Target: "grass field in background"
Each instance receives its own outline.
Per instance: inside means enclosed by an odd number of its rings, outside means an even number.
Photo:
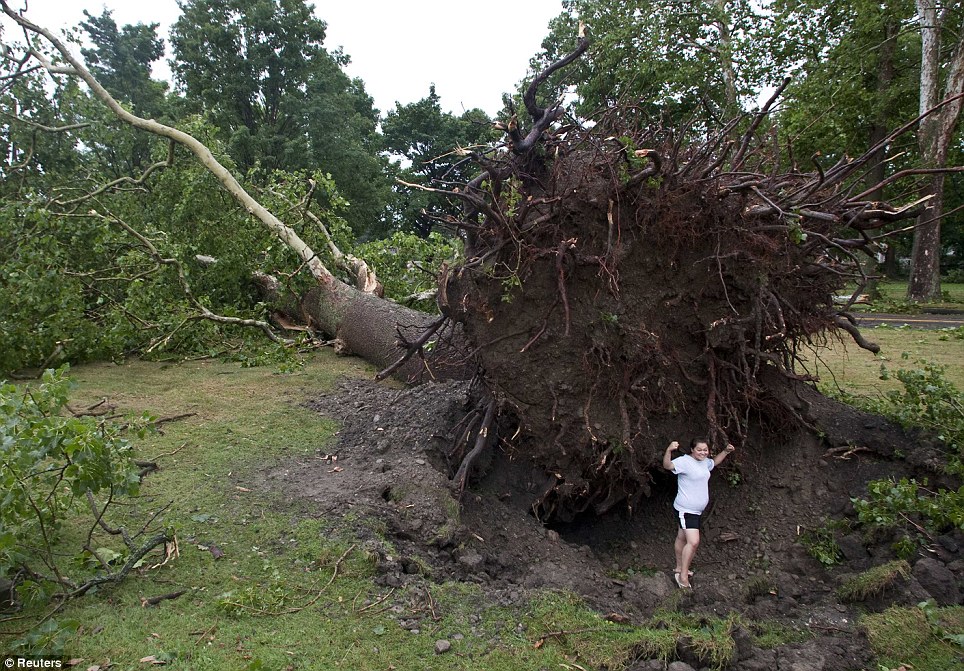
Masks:
[[[919,367],[916,363],[924,360],[946,366],[945,376],[959,389],[964,390],[964,328],[929,330],[882,326],[862,329],[863,336],[882,347],[877,355],[859,347],[845,332],[840,340],[833,342],[829,346],[811,350],[806,356],[808,370],[819,377],[822,385],[844,389],[855,394],[875,394],[899,388],[900,384],[892,374],[887,380],[880,379],[882,366],[892,372],[898,369]]]
[[[891,312],[916,312],[926,309],[939,309],[964,310],[964,283],[957,283],[945,282],[941,283],[942,295],[942,300],[921,304],[909,303],[906,299],[907,281],[898,281],[886,280],[878,283],[877,287],[880,297],[870,305],[856,306],[864,311]]]

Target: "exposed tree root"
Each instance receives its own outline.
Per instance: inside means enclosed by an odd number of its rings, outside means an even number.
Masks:
[[[439,291],[442,312],[462,325],[480,363],[484,385],[498,406],[500,425],[519,427],[511,448],[553,477],[534,504],[537,515],[569,519],[584,510],[603,512],[622,502],[633,508],[647,492],[659,445],[684,435],[707,435],[713,447],[746,441],[751,423],[779,431],[808,424],[804,417],[778,400],[782,392],[771,388],[812,379],[799,369],[798,348],[841,330],[862,347],[876,352],[833,298],[844,290],[854,301],[869,280],[861,267],[861,255],[876,252],[870,231],[917,213],[919,204],[867,203],[849,185],[872,154],[825,168],[815,163],[813,172],[784,169],[771,141],[756,142],[776,96],[737,133],[739,121],[699,146],[689,147],[664,129],[633,126],[626,110],[609,110],[589,130],[569,125],[562,136],[542,125],[547,109],[526,104],[533,126],[526,133],[517,118],[505,126],[511,151],[480,162],[484,173],[453,195],[465,200],[466,263],[445,273]],[[456,486],[461,488],[475,452],[469,451],[456,471]],[[528,141],[534,131],[542,140],[535,146]]]

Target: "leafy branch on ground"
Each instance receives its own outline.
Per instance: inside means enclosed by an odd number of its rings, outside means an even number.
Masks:
[[[840,391],[833,394],[840,400],[861,409],[887,418],[908,429],[917,429],[927,436],[935,437],[945,448],[947,472],[964,476],[964,393],[946,378],[946,366],[926,361],[918,361],[919,368],[898,370],[892,373],[882,365],[880,378],[887,381],[892,375],[900,381],[902,387],[876,396],[862,396]]]
[[[817,528],[806,531],[801,538],[801,542],[811,556],[818,560],[823,566],[832,566],[840,562],[843,556],[835,535],[836,530],[848,528],[846,522],[831,521]]]
[[[70,413],[67,402],[73,385],[64,368],[45,371],[39,384],[27,388],[3,383],[0,390],[0,575],[12,577],[10,593],[13,605],[37,607],[54,606],[45,621],[65,602],[105,584],[120,582],[132,572],[148,563],[148,555],[174,540],[168,531],[153,529],[156,513],[135,530],[109,524],[111,509],[118,500],[138,494],[141,470],[132,457],[132,445],[126,434],[144,435],[153,420],[148,414],[121,424],[106,418]],[[40,627],[32,633],[46,639],[58,632]],[[29,649],[32,644],[26,637],[15,644]],[[17,617],[7,617],[0,622],[16,623]],[[171,557],[167,552],[158,561],[164,563]]]
[[[919,482],[913,479],[902,478],[899,482],[886,479],[871,481],[867,486],[867,498],[853,498],[853,502],[859,524],[872,531],[879,530],[898,531],[904,535],[894,544],[899,555],[910,558],[920,546],[933,542],[935,536],[954,528],[964,529],[964,486],[956,490],[940,489],[934,491],[927,488],[927,481]]]

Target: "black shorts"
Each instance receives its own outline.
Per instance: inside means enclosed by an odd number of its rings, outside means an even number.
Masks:
[[[676,510],[678,524],[680,529],[693,529],[700,530],[701,515],[681,512],[681,511]]]

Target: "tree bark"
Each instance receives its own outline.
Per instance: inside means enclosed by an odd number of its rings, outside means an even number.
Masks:
[[[921,189],[921,196],[933,196],[926,204],[918,219],[918,224],[915,230],[907,295],[908,300],[918,302],[939,300],[941,296],[940,273],[940,231],[943,202],[944,177],[937,173],[924,183]],[[926,168],[946,168],[948,151],[953,139],[961,107],[960,95],[964,87],[964,28],[960,25],[957,29],[958,39],[948,66],[943,98],[947,102],[939,112],[924,117],[920,123],[918,140],[922,166]],[[920,86],[920,114],[936,107],[939,101],[941,66],[940,60],[942,21],[952,14],[946,13],[940,18],[935,0],[917,0],[922,46]]]
[[[409,347],[429,326],[438,321],[437,317],[384,299],[370,293],[365,293],[341,283],[327,285],[320,284],[307,292],[301,301],[301,308],[312,326],[337,338],[343,346],[342,353],[358,355],[381,370],[387,368],[409,353]],[[396,377],[410,383],[468,377],[474,372],[475,364],[461,330],[448,323],[440,328],[426,347],[422,347],[392,374]]]
[[[737,77],[734,65],[731,29],[731,17],[727,7],[727,0],[715,0],[714,6],[715,12],[714,22],[719,32],[720,45],[718,51],[722,73],[728,114],[736,114],[739,110],[739,103],[737,85]]]

